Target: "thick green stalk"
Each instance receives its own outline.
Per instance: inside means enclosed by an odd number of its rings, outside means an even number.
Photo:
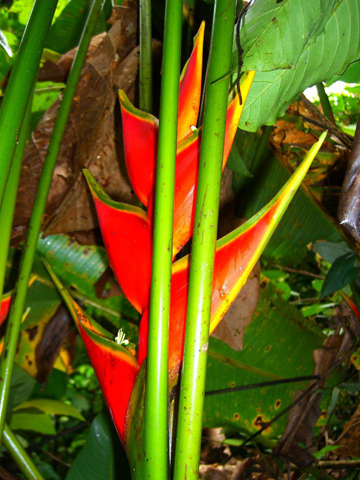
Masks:
[[[36,467],[33,463],[30,457],[19,441],[11,430],[7,424],[5,424],[4,431],[4,445],[10,454],[16,464],[27,480],[44,480],[43,476],[40,473]]]
[[[168,340],[172,254],[173,216],[178,105],[181,45],[182,11],[182,0],[166,0],[164,43],[159,124],[158,153],[157,161],[154,221],[153,256],[149,321],[145,421],[145,450],[147,470],[147,478],[163,480],[167,478],[169,465],[168,450]]]
[[[202,140],[199,168],[199,175],[190,270],[189,290],[183,364],[182,371],[174,471],[174,480],[197,480],[198,474],[201,440],[202,418],[209,330],[213,269],[217,227],[226,116],[229,82],[227,75],[230,70],[233,32],[235,17],[235,0],[215,0],[214,16],[207,82]]]
[[[152,40],[151,17],[151,0],[140,0],[140,63],[139,71],[140,81],[140,100],[139,98],[140,109],[150,113],[152,110]]]
[[[54,170],[56,162],[76,88],[85,59],[88,47],[97,23],[98,16],[102,7],[103,0],[93,0],[79,45],[68,79],[54,127],[38,188],[29,224],[27,236],[23,250],[20,266],[20,271],[10,312],[5,338],[3,353],[1,357],[0,368],[1,389],[0,394],[0,436],[4,426],[14,359],[16,351],[23,311],[36,248],[41,226],[42,216],[44,212]]]
[[[2,297],[6,270],[6,266],[10,242],[12,225],[15,208],[18,185],[20,177],[23,154],[25,149],[26,141],[28,134],[30,119],[32,100],[32,98],[30,98],[19,137],[5,190],[4,197],[4,208],[0,209],[0,285],[0,298]]]
[[[323,112],[326,117],[335,124],[335,121],[331,105],[329,99],[322,82],[320,82],[316,84],[317,91],[319,96],[321,107],[322,105]]]
[[[23,36],[21,43],[9,80],[1,107],[0,112],[0,209],[1,207],[5,188],[21,127],[25,113],[33,88],[33,81],[36,76],[44,45],[57,4],[57,0],[37,0],[34,6]]]

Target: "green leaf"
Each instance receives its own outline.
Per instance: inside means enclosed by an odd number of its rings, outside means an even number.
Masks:
[[[341,390],[345,390],[346,392],[350,394],[357,395],[360,391],[360,383],[344,383],[339,386],[339,387]]]
[[[18,430],[29,430],[41,433],[47,435],[55,435],[56,433],[53,423],[49,415],[44,414],[28,413],[12,413],[10,423],[10,428],[15,431]]]
[[[342,81],[346,83],[360,83],[360,61],[358,61],[349,65],[349,66],[345,71],[345,72],[340,75],[335,75],[328,84],[333,83],[337,81]]]
[[[90,5],[90,0],[71,0],[61,13],[51,28],[46,44],[46,47],[60,53],[65,53],[78,45],[88,13]],[[106,21],[103,12],[101,12],[99,18],[98,23],[95,30],[95,34],[106,31]]]
[[[43,412],[44,413],[52,415],[62,415],[76,418],[80,420],[84,420],[84,418],[78,410],[73,406],[68,404],[61,401],[48,399],[33,399],[22,403],[15,408],[14,411],[29,409],[34,408]]]
[[[340,445],[328,445],[326,446],[316,453],[315,452],[314,457],[318,460],[322,459],[326,454],[326,453],[337,450],[339,447],[340,449]]]
[[[360,25],[358,20],[360,15],[360,6],[358,0],[337,0],[336,5],[326,23],[324,32],[317,36],[315,42],[308,42],[293,68],[281,69],[270,71],[257,72],[246,103],[240,122],[240,128],[251,131],[257,131],[262,124],[270,125],[274,124],[278,116],[283,114],[290,103],[308,87],[313,85],[320,81],[330,80],[335,74],[341,74],[349,64],[360,57]],[[303,44],[304,39],[298,37],[297,41]],[[247,60],[245,55],[244,59],[245,65]]]
[[[321,296],[324,297],[333,293],[343,288],[356,279],[359,271],[357,260],[355,253],[351,252],[337,258],[332,265],[324,281],[323,286],[321,293]]]
[[[279,3],[272,0],[256,0],[245,16],[241,31],[244,62],[244,70],[267,71],[282,68],[294,68],[305,47],[314,42],[318,35],[322,33],[337,0],[283,0]]]
[[[131,477],[125,453],[115,431],[114,427],[107,413],[102,412],[96,416],[92,423],[85,445],[76,458],[71,467],[66,477],[66,480],[116,480],[121,478],[121,480],[131,480]]]
[[[34,93],[31,116],[30,132],[32,132],[36,127],[41,118],[47,109],[52,105],[59,95],[61,91],[64,87],[64,84],[51,82],[38,82]]]
[[[10,397],[9,402],[8,411],[12,410],[15,407],[23,402],[28,400],[32,393],[37,382],[30,376],[21,368],[15,363],[13,367],[13,371],[11,379]]]
[[[338,258],[344,255],[353,252],[346,242],[342,242],[336,243],[325,241],[321,242],[317,242],[314,244],[312,249],[322,257],[326,262],[332,263]]]
[[[321,331],[311,322],[306,321],[295,307],[282,300],[274,291],[270,283],[261,293],[260,300],[251,324],[245,329],[243,351],[235,351],[219,340],[211,338],[208,359],[208,371],[206,381],[206,391],[210,391],[227,388],[302,376],[312,375],[314,367],[313,351],[321,347],[324,338]],[[297,382],[213,395],[205,397],[204,414],[204,426],[211,428],[221,426],[232,431],[240,431],[248,433],[256,432],[260,428],[261,422],[269,421],[292,402],[296,390],[306,388],[308,382]],[[268,442],[282,432],[286,421],[286,414],[262,434],[262,440]]]

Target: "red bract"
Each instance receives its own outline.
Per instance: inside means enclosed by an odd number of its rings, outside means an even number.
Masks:
[[[105,246],[108,253],[110,264],[124,293],[133,305],[142,315],[139,332],[139,341],[136,357],[130,350],[111,339],[111,335],[89,318],[64,290],[60,289],[75,319],[85,344],[119,434],[125,443],[128,437],[126,428],[131,422],[132,409],[128,407],[139,370],[147,355],[148,312],[152,257],[152,220],[158,123],[156,118],[135,108],[124,94],[120,92],[126,166],[132,186],[139,199],[147,209],[147,213],[137,207],[114,202],[101,189],[89,173],[85,173],[94,201]],[[324,139],[325,134],[313,147],[302,164],[275,198],[255,216],[233,232],[217,242],[213,281],[210,331],[213,331],[243,286],[305,175]],[[178,137],[175,178],[175,191],[173,256],[177,254],[192,235],[201,138],[201,129],[191,129],[197,122],[200,98],[204,25],[195,39],[194,49],[181,77],[180,85]],[[169,329],[169,374],[173,385],[182,361],[188,291],[189,259],[185,257],[173,264]],[[223,161],[225,166],[236,132],[243,106],[236,95],[228,106]],[[248,95],[255,72],[247,72],[241,86],[243,103]]]

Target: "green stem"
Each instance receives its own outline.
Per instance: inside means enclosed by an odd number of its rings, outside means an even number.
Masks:
[[[161,90],[159,127],[158,152],[157,162],[154,221],[153,256],[149,324],[145,419],[145,446],[148,479],[168,479],[168,404],[168,329],[170,305],[170,291],[172,256],[172,241],[175,171],[178,105],[181,48],[182,0],[167,0],[166,4],[162,79]]]
[[[33,81],[36,76],[41,57],[44,44],[48,33],[58,0],[37,0],[34,6],[23,36],[21,43],[9,80],[1,107],[0,114],[0,209],[2,204],[5,188],[23,119],[33,88]]]
[[[30,457],[17,438],[13,432],[12,432],[7,424],[5,424],[4,431],[4,445],[10,454],[16,464],[27,480],[44,480],[43,476],[40,473],[36,467],[33,463]]]
[[[235,17],[235,0],[215,0],[214,17],[210,52],[204,115],[204,123],[201,148],[192,251],[191,256],[189,287],[183,365],[182,370],[176,447],[174,480],[196,480],[198,476],[206,369],[213,272],[218,215],[225,127],[229,82],[227,75],[230,70],[233,32]],[[217,82],[220,77],[224,79]]]
[[[148,112],[152,112],[152,40],[151,17],[151,0],[140,0],[140,75],[140,100],[139,98],[140,109]]]
[[[322,108],[324,115],[331,121],[335,124],[335,121],[331,105],[328,97],[323,84],[324,83],[320,82],[316,84],[316,86],[317,90]]]
[[[92,37],[102,5],[103,0],[93,0],[79,45],[68,79],[61,104],[58,112],[38,188],[29,224],[27,236],[23,250],[20,266],[20,271],[10,312],[4,343],[5,347],[1,357],[0,368],[1,389],[0,394],[0,436],[4,426],[14,359],[16,351],[23,311],[36,248],[41,226],[42,217],[45,210],[46,202],[52,179],[53,173],[75,92],[90,41]]]
[[[0,298],[2,297],[6,271],[7,260],[10,243],[12,224],[14,215],[17,192],[20,177],[23,154],[25,149],[30,124],[32,100],[30,98],[19,137],[9,175],[4,194],[4,204],[5,208],[0,209],[0,286]]]

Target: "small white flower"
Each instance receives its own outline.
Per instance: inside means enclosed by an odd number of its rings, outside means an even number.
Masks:
[[[125,337],[125,334],[121,328],[120,328],[116,337],[115,338],[116,343],[120,345],[124,345],[125,346],[129,344],[129,339],[128,341]]]

